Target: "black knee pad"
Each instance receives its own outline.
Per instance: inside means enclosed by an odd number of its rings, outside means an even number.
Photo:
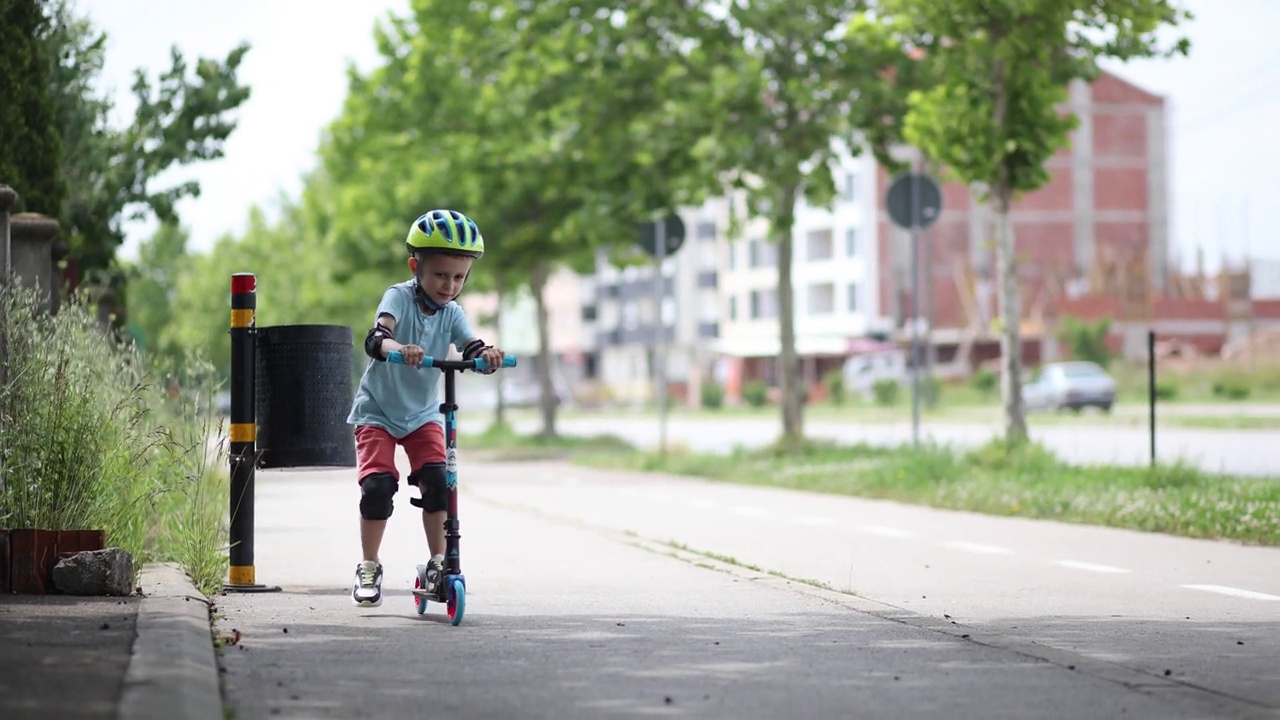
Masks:
[[[374,473],[364,478],[361,484],[361,490],[360,511],[363,518],[369,520],[387,520],[393,513],[393,496],[398,490],[398,483],[395,477],[388,473]]]
[[[447,509],[447,480],[446,467],[444,463],[430,463],[423,466],[408,476],[408,484],[419,486],[422,498],[410,498],[411,504],[421,508],[426,512],[439,512]]]

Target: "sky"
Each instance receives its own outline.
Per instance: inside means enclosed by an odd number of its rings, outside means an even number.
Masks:
[[[252,43],[239,76],[254,92],[239,113],[239,127],[226,143],[226,157],[163,177],[163,181],[197,179],[203,195],[178,205],[195,251],[208,250],[223,233],[240,233],[246,224],[249,208],[256,204],[270,212],[282,194],[297,197],[303,173],[312,167],[322,130],[342,110],[349,61],[366,70],[378,61],[371,36],[375,21],[390,11],[402,12],[410,0],[222,0],[216,4],[189,0],[79,0],[79,8],[108,33],[108,52],[100,87],[117,102],[117,123],[123,123],[134,106],[129,90],[135,69],[142,68],[153,76],[168,67],[170,47],[176,45],[190,61],[198,56],[223,58],[240,40]],[[1176,31],[1192,40],[1189,58],[1107,64],[1105,68],[1167,100],[1172,251],[1188,264],[1201,246],[1211,270],[1223,259],[1236,265],[1247,256],[1280,259],[1280,224],[1268,216],[1280,191],[1280,49],[1274,42],[1274,28],[1280,27],[1280,3],[1275,0],[1182,0],[1196,18]],[[130,223],[122,257],[135,258],[137,244],[154,230],[153,222]]]

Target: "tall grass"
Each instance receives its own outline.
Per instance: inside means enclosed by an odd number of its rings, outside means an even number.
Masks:
[[[0,528],[105,529],[109,544],[130,551],[139,562],[174,561],[182,564],[206,593],[218,587],[225,565],[225,479],[209,449],[209,437],[220,433],[211,403],[216,381],[212,366],[196,359],[171,368],[148,367],[139,351],[101,326],[90,303],[74,297],[53,317],[41,310],[35,293],[19,287],[0,290],[0,342],[5,342],[0,392]],[[169,393],[166,375],[180,383],[181,391]]]

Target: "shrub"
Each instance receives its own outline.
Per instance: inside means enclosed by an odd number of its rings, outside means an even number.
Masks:
[[[981,368],[971,377],[971,385],[980,393],[987,396],[993,395],[998,390],[999,376],[995,371],[985,368]]]
[[[845,379],[842,371],[838,369],[827,373],[824,378],[824,384],[828,395],[833,405],[839,406],[843,405],[846,399],[846,390]]]
[[[1161,380],[1157,378],[1155,392],[1157,399],[1166,401],[1175,399],[1179,391],[1179,386],[1176,381],[1168,379]]]
[[[715,381],[711,381],[703,384],[700,391],[702,407],[708,409],[719,409],[723,407],[725,393],[723,387]]]
[[[900,388],[899,381],[890,379],[882,379],[875,382],[872,387],[872,392],[876,403],[883,406],[889,406],[895,404],[897,400]]]
[[[1214,379],[1211,388],[1214,396],[1230,400],[1243,400],[1248,398],[1251,392],[1251,386],[1248,377],[1240,374],[1227,372]]]
[[[1073,356],[1079,360],[1093,362],[1105,368],[1109,365],[1113,355],[1105,342],[1112,324],[1110,319],[1102,319],[1095,322],[1082,321],[1071,317],[1063,317],[1060,338],[1067,343]]]
[[[140,355],[99,325],[93,313],[74,297],[51,318],[40,307],[35,293],[19,289],[0,291],[0,330],[8,340],[5,381],[0,387],[0,446],[3,450],[3,484],[0,488],[0,528],[104,529],[109,543],[133,553],[138,565],[154,560],[174,560],[182,564],[204,590],[211,591],[223,577],[225,555],[223,516],[226,505],[225,478],[212,463],[214,372],[207,363],[190,362],[174,376],[189,389],[170,398],[158,382],[166,373],[146,367]]]
[[[767,401],[768,390],[767,386],[763,381],[757,380],[753,380],[746,383],[743,388],[743,399],[749,405],[756,408],[763,407]]]

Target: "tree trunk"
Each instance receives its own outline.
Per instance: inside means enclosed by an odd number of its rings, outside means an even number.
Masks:
[[[540,406],[543,424],[542,435],[549,438],[556,435],[555,422],[557,405],[552,377],[552,351],[550,346],[548,313],[545,302],[544,294],[549,275],[549,267],[543,262],[534,267],[531,277],[531,289],[535,298],[539,344],[539,353],[538,370],[540,389]]]
[[[1006,443],[1023,444],[1028,436],[1021,394],[1021,347],[1020,324],[1021,308],[1014,240],[1009,214],[1013,188],[1008,162],[1002,159],[997,168],[997,180],[992,189],[996,204],[998,292],[1002,321],[1001,348],[1001,387],[1006,423],[1005,431]],[[1007,84],[1007,69],[1002,59],[996,59],[992,68],[994,98],[993,121],[1003,138],[1006,123],[1008,99]]]
[[[502,428],[506,425],[505,416],[505,406],[504,381],[506,373],[501,371],[496,374],[495,403],[493,423],[495,428]],[[504,287],[502,282],[499,278],[495,284],[496,304],[494,314],[494,322],[495,330],[499,335],[499,341],[502,342],[501,333],[502,304],[504,300]]]
[[[795,320],[793,284],[792,280],[794,208],[799,189],[793,185],[782,191],[775,219],[776,242],[778,250],[778,280],[777,287],[780,348],[779,363],[779,376],[781,388],[782,440],[785,447],[792,450],[799,449],[803,440],[803,394],[805,390],[795,344]]]

